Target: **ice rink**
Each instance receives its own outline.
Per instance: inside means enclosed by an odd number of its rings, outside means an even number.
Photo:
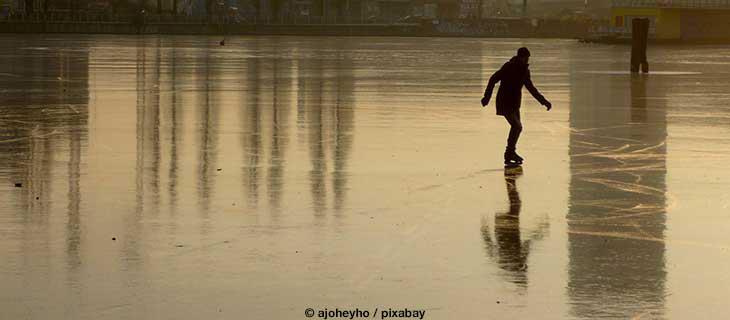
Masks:
[[[424,309],[426,319],[720,319],[730,312],[730,102],[730,46],[649,46],[650,75],[629,75],[629,46],[589,45],[570,40],[326,37],[228,37],[223,47],[218,37],[39,35],[0,35],[0,319],[305,319],[305,309]],[[522,170],[505,171],[501,161],[509,125],[495,114],[493,103],[484,109],[478,104],[490,76],[522,46],[530,47],[533,83],[554,105],[548,113],[524,90],[522,112],[524,130],[517,151],[526,159]]]

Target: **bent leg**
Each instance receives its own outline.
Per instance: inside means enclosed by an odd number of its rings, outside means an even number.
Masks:
[[[510,129],[508,138],[507,143],[507,148],[506,148],[508,152],[514,152],[516,149],[516,145],[518,141],[520,135],[522,131],[521,117],[519,111],[515,111],[504,115],[505,119],[507,120],[510,125]]]

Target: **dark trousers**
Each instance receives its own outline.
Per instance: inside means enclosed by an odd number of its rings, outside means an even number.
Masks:
[[[510,125],[510,129],[508,138],[506,152],[514,152],[516,149],[516,145],[520,135],[522,131],[522,125],[519,110],[503,115],[507,121]]]

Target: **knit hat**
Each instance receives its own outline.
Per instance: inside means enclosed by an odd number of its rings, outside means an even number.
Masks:
[[[517,50],[517,56],[520,57],[529,57],[530,55],[530,54],[529,50],[525,47],[522,47]]]

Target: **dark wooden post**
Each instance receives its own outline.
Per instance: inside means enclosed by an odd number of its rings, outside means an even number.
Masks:
[[[525,17],[527,16],[527,0],[523,0],[522,7],[522,16]]]
[[[648,73],[647,49],[649,25],[649,19],[645,18],[637,18],[632,20],[632,41],[631,64],[631,72],[638,73],[640,68],[643,73]]]

